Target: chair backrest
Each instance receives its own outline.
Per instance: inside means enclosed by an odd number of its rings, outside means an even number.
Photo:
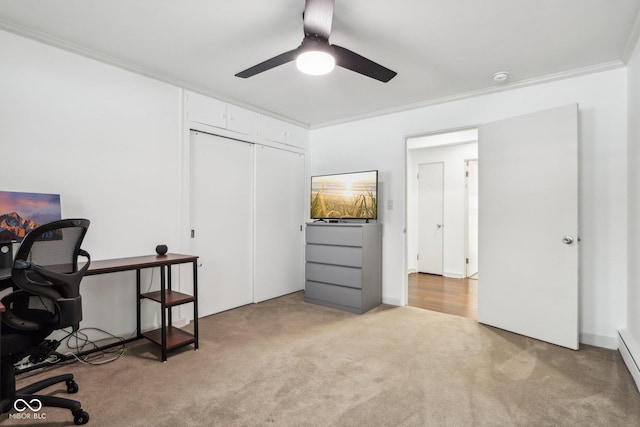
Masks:
[[[45,224],[34,229],[25,236],[15,256],[15,260],[29,262],[43,266],[52,266],[62,272],[70,273],[77,271],[77,259],[81,245],[90,223],[88,219],[64,219]]]
[[[81,249],[81,245],[90,223],[87,219],[65,219],[46,224],[34,229],[25,237],[16,254],[12,270],[12,280],[16,286],[30,295],[51,300],[55,310],[56,325],[51,325],[56,329],[71,326],[76,330],[82,318],[82,309],[79,288],[80,282],[90,264],[90,258],[87,252]],[[78,269],[78,256],[87,257],[87,262]]]

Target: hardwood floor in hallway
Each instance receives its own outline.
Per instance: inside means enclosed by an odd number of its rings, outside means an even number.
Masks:
[[[414,307],[475,319],[477,319],[477,280],[473,279],[458,279],[421,273],[413,273],[409,275],[408,286],[408,305]]]

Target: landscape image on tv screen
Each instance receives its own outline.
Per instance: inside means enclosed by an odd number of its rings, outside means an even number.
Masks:
[[[0,241],[14,241],[21,242],[24,237],[32,230],[37,227],[44,224],[61,219],[61,214],[60,195],[56,194],[29,193],[19,192],[0,191]],[[46,239],[56,239],[61,238],[61,234],[55,229],[49,236],[45,236]]]
[[[377,219],[377,171],[361,172],[311,177],[311,218],[318,219],[332,218],[343,219]]]

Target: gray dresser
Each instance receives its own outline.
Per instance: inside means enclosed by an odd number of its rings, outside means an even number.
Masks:
[[[382,224],[369,223],[330,223],[315,222],[306,224],[306,266],[305,301],[351,312],[361,314],[381,304],[382,286]]]

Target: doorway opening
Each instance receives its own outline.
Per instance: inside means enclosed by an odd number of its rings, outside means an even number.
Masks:
[[[477,279],[467,278],[460,279],[422,273],[410,273],[408,279],[408,305],[414,307],[473,319],[477,321]]]
[[[478,255],[478,129],[465,130],[411,138],[407,138],[407,207],[408,305],[420,308],[477,319]]]

